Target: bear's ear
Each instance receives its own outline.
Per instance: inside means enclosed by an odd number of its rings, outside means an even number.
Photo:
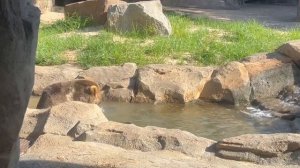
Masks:
[[[91,95],[96,96],[97,96],[98,88],[97,86],[93,85],[94,86],[90,86],[89,90]]]

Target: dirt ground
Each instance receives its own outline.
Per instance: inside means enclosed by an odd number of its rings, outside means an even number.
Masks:
[[[252,4],[247,4],[242,8],[238,10],[226,10],[208,9],[186,8],[181,8],[165,7],[165,11],[173,11],[190,13],[192,17],[193,16],[203,16],[215,19],[226,20],[255,20],[260,22],[264,24],[265,26],[273,28],[283,29],[300,28],[300,22],[296,21],[297,10],[297,6],[288,6],[274,5]]]

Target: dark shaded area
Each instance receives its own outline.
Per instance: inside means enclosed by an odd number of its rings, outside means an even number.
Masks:
[[[245,3],[253,3],[268,4],[282,4],[289,5],[293,5],[297,4],[297,0],[245,0]]]
[[[73,3],[84,1],[87,1],[85,0],[55,0],[55,5],[58,6],[64,6],[68,4]]]
[[[19,168],[113,168],[113,166],[109,165],[105,166],[101,166],[97,167],[92,166],[82,165],[70,163],[57,162],[49,161],[31,160],[29,161],[20,161],[19,166]]]

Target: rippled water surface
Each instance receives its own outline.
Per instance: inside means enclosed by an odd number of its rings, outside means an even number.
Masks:
[[[226,106],[208,103],[183,105],[173,104],[152,105],[150,104],[131,104],[125,103],[105,102],[100,105],[103,109],[104,113],[109,120],[126,123],[132,123],[139,126],[154,126],[179,129],[188,131],[196,135],[216,140],[248,133],[266,133],[289,132],[293,132],[293,122],[283,120],[270,117],[268,113],[250,107],[237,109],[231,106]],[[35,108],[40,97],[32,97],[29,104],[29,108]]]
[[[258,112],[252,108],[238,109],[231,106],[223,106],[215,104],[206,103],[201,105],[197,104],[182,105],[166,104],[162,105],[140,104],[114,103],[106,102],[101,105],[107,118],[112,121],[133,123],[139,126],[146,126],[150,125],[168,128],[174,128],[188,131],[200,136],[216,140],[221,140],[219,139],[250,133],[265,133],[288,132],[292,132],[292,122],[273,118],[271,118],[267,115],[258,115],[262,112]]]

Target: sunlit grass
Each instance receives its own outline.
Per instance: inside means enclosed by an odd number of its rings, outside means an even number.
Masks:
[[[289,40],[300,39],[300,30],[293,30],[283,31],[267,28],[254,21],[246,22],[233,22],[213,20],[205,18],[200,18],[192,19],[188,17],[175,14],[169,14],[167,15],[171,22],[173,30],[173,34],[168,37],[154,36],[147,31],[137,31],[123,34],[119,34],[102,29],[98,35],[89,37],[75,33],[66,35],[65,33],[75,31],[91,25],[90,20],[83,20],[75,17],[65,21],[59,21],[52,25],[45,25],[41,27],[39,35],[39,41],[37,57],[37,64],[44,65],[52,65],[65,63],[69,61],[63,56],[63,52],[75,50],[78,51],[77,62],[84,67],[103,65],[119,65],[126,62],[133,62],[142,65],[156,63],[164,63],[168,59],[177,60],[178,63],[186,64],[187,63],[198,65],[216,65],[223,64],[230,61],[237,60],[258,52],[269,52],[273,50],[281,44]]]

